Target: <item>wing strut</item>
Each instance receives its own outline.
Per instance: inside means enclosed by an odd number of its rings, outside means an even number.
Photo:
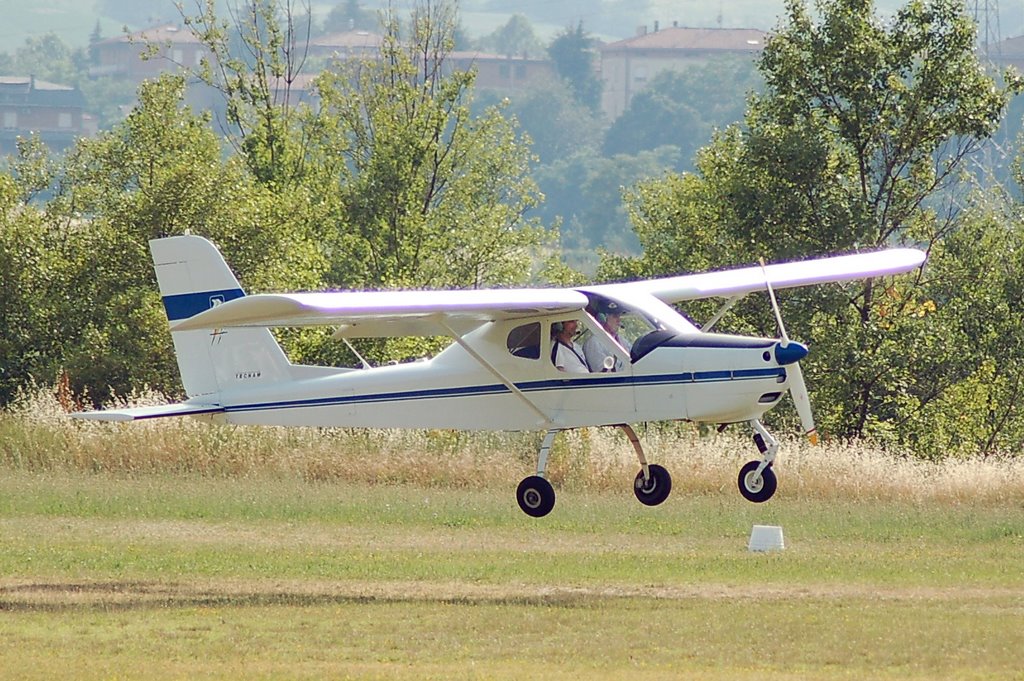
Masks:
[[[740,300],[745,296],[742,295],[736,295],[729,298],[716,312],[712,318],[701,327],[701,332],[710,332],[713,326],[724,317],[725,314]]]
[[[511,380],[507,378],[490,363],[478,353],[441,317],[437,317],[438,324],[445,329],[455,342],[459,344],[466,352],[493,375],[515,395],[532,411],[541,418],[541,427],[551,429],[555,422],[546,414],[519,389]]]

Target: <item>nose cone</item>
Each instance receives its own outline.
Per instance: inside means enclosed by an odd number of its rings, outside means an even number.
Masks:
[[[805,357],[808,353],[808,348],[799,342],[791,341],[787,344],[780,342],[776,344],[774,352],[776,361],[781,365],[788,365],[799,361]]]

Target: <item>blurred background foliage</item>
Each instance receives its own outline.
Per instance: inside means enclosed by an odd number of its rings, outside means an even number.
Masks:
[[[926,268],[901,277],[780,293],[789,334],[812,345],[804,367],[821,431],[836,439],[866,438],[929,458],[1017,453],[1024,442],[1024,420],[1018,408],[1024,384],[1024,258],[1020,166],[998,183],[972,163],[1000,128],[1021,85],[1016,76],[987,76],[974,51],[974,27],[956,0],[913,1],[883,21],[869,0],[790,1],[779,27],[756,64],[718,61],[682,74],[664,74],[611,126],[600,120],[586,64],[590,38],[581,25],[568,27],[552,41],[560,75],[573,86],[541,86],[511,101],[475,89],[474,74],[446,68],[446,57],[460,39],[457,13],[449,3],[422,3],[408,16],[383,14],[384,58],[320,75],[317,106],[283,104],[272,97],[273,79],[297,72],[279,2],[248,2],[257,31],[224,22],[210,3],[185,19],[226,68],[195,73],[225,97],[226,127],[185,105],[185,78],[169,74],[141,86],[130,114],[56,158],[34,139],[23,139],[0,177],[0,404],[10,404],[26,387],[63,382],[81,402],[101,403],[146,387],[178,397],[177,371],[148,253],[148,239],[191,231],[216,241],[247,290],[469,288],[623,280],[901,245],[927,249]],[[358,360],[329,331],[285,330],[278,334],[294,362],[354,365]],[[356,348],[373,363],[413,359],[438,349],[438,339],[364,340]],[[722,321],[723,330],[776,335],[775,323],[765,296],[750,296]],[[521,18],[489,37],[498,49],[536,51],[540,42]],[[684,309],[698,323],[710,317],[718,303],[709,300]],[[797,419],[787,406],[771,412],[772,426],[791,427]],[[75,55],[64,55],[51,68],[72,68]],[[249,58],[232,58],[241,45]]]

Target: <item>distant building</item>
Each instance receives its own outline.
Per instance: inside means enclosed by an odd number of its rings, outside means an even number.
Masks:
[[[548,61],[515,57],[508,57],[476,52],[456,52],[448,53],[444,63],[448,73],[455,70],[464,71],[475,68],[477,72],[476,87],[480,89],[505,91],[521,89],[554,76],[553,65]],[[305,73],[298,75],[289,85],[281,79],[273,81],[271,85],[274,101],[281,103],[287,102],[292,106],[302,103],[315,104],[317,100],[314,84],[319,74]],[[197,99],[193,103],[201,107],[213,108],[217,105],[212,100],[202,101]],[[362,58],[377,59],[380,55],[367,53]],[[347,58],[358,58],[353,55]]]
[[[32,76],[16,77],[0,77],[0,151],[5,154],[16,152],[16,141],[19,136],[26,137],[33,133],[37,134],[43,142],[56,151],[61,151],[71,146],[80,137],[95,133],[95,120],[84,113],[85,103],[83,95],[77,88],[39,80]]]
[[[91,77],[112,76],[139,82],[148,78],[154,78],[167,71],[198,66],[204,56],[210,53],[192,31],[173,24],[166,24],[97,42],[93,47],[96,64],[90,70]],[[155,46],[155,52],[150,54],[150,45]]]
[[[1001,66],[1013,66],[1019,73],[1024,73],[1024,36],[1016,36],[987,46],[984,52],[979,56]]]
[[[473,68],[477,69],[476,87],[481,89],[498,90],[520,90],[537,83],[549,80],[555,76],[554,66],[551,61],[519,56],[504,56],[479,52],[463,51],[453,51],[446,57],[453,70],[467,71]]]
[[[450,70],[462,70],[477,69],[477,87],[485,89],[517,90],[554,75],[553,65],[549,61],[516,56],[505,56],[474,51],[452,51],[445,58]],[[384,39],[381,35],[361,30],[354,30],[311,39],[308,51],[310,57],[322,56],[340,60],[357,59],[379,59],[382,44]]]
[[[325,56],[343,60],[361,58],[375,59],[379,56],[383,39],[381,35],[363,30],[353,30],[344,32],[326,35],[311,39],[307,51],[308,57]]]
[[[92,76],[110,76],[139,83],[145,79],[152,79],[164,72],[197,67],[211,53],[189,29],[171,23],[97,42],[93,47],[96,65],[89,70]],[[302,55],[312,61],[288,84],[282,79],[271,83],[272,94],[277,102],[295,105],[301,102],[314,103],[316,99],[313,83],[316,73],[311,70],[350,60],[379,60],[384,39],[383,35],[363,30],[352,30],[312,38]],[[451,52],[446,56],[447,69],[453,70],[477,69],[477,88],[515,91],[555,75],[553,66],[549,61],[515,56],[503,56],[478,52]],[[185,102],[197,109],[207,109],[223,115],[224,103],[220,92],[201,83],[191,82]]]
[[[600,49],[600,67],[603,84],[602,109],[608,119],[613,120],[622,114],[636,94],[644,89],[653,77],[664,70],[682,70],[720,56],[733,55],[755,55],[763,49],[768,33],[755,29],[690,28],[675,26],[661,30],[656,22],[653,31],[649,32],[646,27],[640,27],[635,37],[603,45]]]

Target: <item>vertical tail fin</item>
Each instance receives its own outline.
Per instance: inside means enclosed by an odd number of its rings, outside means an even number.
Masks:
[[[183,385],[189,398],[214,397],[221,391],[240,385],[259,385],[290,379],[290,362],[268,329],[261,327],[171,332]],[[163,302],[170,324],[185,319],[214,306],[245,295],[234,275],[215,246],[202,237],[188,235],[151,240],[150,247]]]

